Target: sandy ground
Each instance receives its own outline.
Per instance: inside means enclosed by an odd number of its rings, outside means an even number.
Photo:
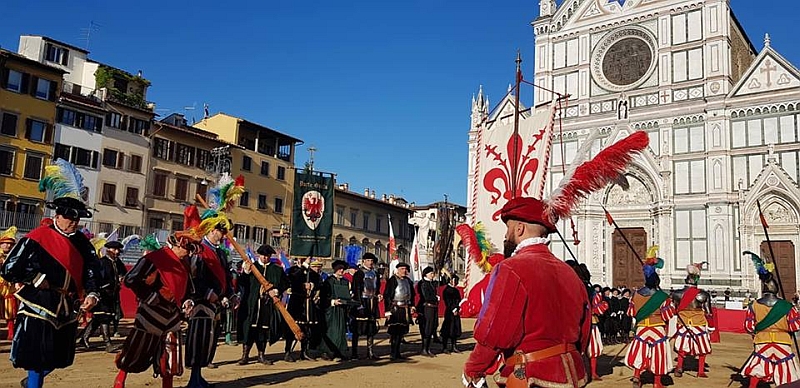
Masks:
[[[269,357],[277,362],[270,366],[255,364],[240,366],[236,364],[241,354],[241,347],[221,344],[216,356],[217,369],[204,371],[204,376],[218,388],[272,386],[279,387],[323,387],[376,388],[405,386],[428,387],[459,387],[461,368],[473,343],[471,339],[460,340],[460,348],[465,351],[459,354],[441,354],[434,358],[428,358],[417,355],[420,339],[416,328],[412,326],[412,333],[407,336],[410,345],[404,345],[404,354],[411,358],[402,362],[389,362],[388,357],[388,340],[384,333],[379,334],[376,343],[378,355],[382,356],[382,360],[370,361],[365,360],[343,362],[321,361],[301,361],[290,363],[282,361],[283,342],[279,342],[268,349]],[[706,379],[695,378],[696,363],[688,363],[689,372],[679,379],[666,378],[665,383],[676,386],[695,387],[726,387],[731,376],[749,354],[752,347],[749,335],[722,334],[722,343],[714,344],[714,353],[708,359],[710,377]],[[113,356],[101,350],[102,340],[95,336],[91,342],[97,349],[89,351],[79,351],[74,365],[67,369],[57,370],[46,378],[46,387],[82,388],[111,387],[116,373]],[[633,372],[619,363],[621,356],[613,358],[622,349],[622,345],[607,346],[598,366],[604,381],[591,382],[588,386],[593,388],[612,387],[630,387],[629,379]],[[17,388],[24,372],[11,367],[10,362],[4,360],[0,369],[0,387]],[[160,387],[160,381],[152,378],[152,373],[148,372],[129,376],[128,387]],[[183,376],[176,378],[175,387],[186,386],[189,375],[187,370]],[[0,341],[0,352],[3,358],[8,357],[9,341]],[[472,328],[474,321],[465,319],[464,328]],[[730,387],[743,387],[747,383],[736,381]],[[362,357],[366,355],[366,346],[360,348]],[[435,344],[437,352],[440,345]],[[616,366],[609,365],[613,361]]]

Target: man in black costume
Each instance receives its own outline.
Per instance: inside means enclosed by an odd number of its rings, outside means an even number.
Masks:
[[[291,290],[287,310],[303,331],[304,335],[300,343],[301,347],[300,360],[316,360],[308,351],[316,344],[315,339],[319,337],[318,328],[320,313],[315,298],[318,297],[321,286],[321,279],[319,273],[311,269],[311,265],[321,267],[322,262],[309,263],[310,259],[299,258],[297,265],[290,268],[288,274]],[[291,353],[295,340],[294,334],[288,329],[284,336],[286,342],[285,353],[291,357]]]
[[[112,345],[111,339],[112,333],[110,325],[115,322],[120,296],[120,286],[121,280],[127,272],[120,258],[121,251],[124,246],[118,241],[110,241],[105,244],[106,251],[106,255],[101,258],[99,262],[99,291],[101,299],[97,306],[93,310],[92,319],[84,329],[83,335],[81,337],[81,343],[86,349],[90,349],[89,339],[99,326],[101,329],[101,333],[105,342],[105,351],[111,353],[116,350]]]
[[[417,291],[420,297],[417,306],[417,311],[422,313],[418,315],[418,320],[420,327],[420,332],[422,339],[422,344],[421,355],[434,358],[435,354],[430,349],[430,345],[438,327],[438,307],[439,297],[437,294],[437,288],[434,279],[436,275],[433,267],[426,267],[422,273],[422,279],[417,284]]]
[[[52,225],[38,227],[21,239],[10,253],[0,269],[0,274],[7,282],[23,284],[15,296],[20,302],[10,356],[13,367],[27,370],[28,376],[22,382],[22,387],[41,388],[45,378],[53,369],[70,367],[74,360],[78,310],[89,311],[101,300],[98,287],[99,265],[95,249],[85,235],[78,231],[80,219],[92,217],[84,203],[75,197],[65,196],[50,201],[47,206],[55,209],[56,215]]]
[[[383,300],[383,296],[379,292],[380,277],[374,268],[377,257],[370,252],[363,254],[362,261],[363,267],[355,272],[353,276],[352,292],[354,300],[359,302],[360,306],[355,306],[351,311],[354,323],[351,328],[352,334],[352,338],[351,359],[358,359],[358,337],[362,335],[367,337],[368,354],[368,358],[373,359],[379,359],[374,352],[374,337],[378,331],[377,320],[379,316],[379,303]]]
[[[384,292],[384,297],[385,315],[387,319],[388,331],[390,337],[391,351],[390,355],[391,360],[403,359],[400,348],[403,336],[409,331],[409,326],[413,323],[412,314],[416,312],[413,302],[415,298],[413,283],[407,276],[410,266],[405,263],[398,263],[394,275],[389,277],[386,284]]]
[[[242,334],[243,350],[239,365],[246,365],[249,361],[249,354],[255,342],[257,349],[259,363],[268,365],[273,363],[266,358],[265,354],[267,343],[274,344],[284,333],[284,321],[278,310],[274,305],[272,297],[279,297],[289,288],[289,281],[281,267],[270,261],[270,257],[277,252],[269,245],[262,245],[257,250],[258,260],[250,265],[244,266],[242,278],[247,277],[247,289],[242,291],[247,294],[246,305],[240,308],[247,308],[247,314],[243,317]],[[258,270],[264,278],[272,284],[273,288],[266,290],[258,281],[252,272]]]
[[[442,294],[442,298],[445,305],[444,319],[440,330],[444,353],[460,353],[456,343],[462,333],[462,328],[460,314],[460,303],[463,298],[460,291],[457,287],[459,279],[455,274],[450,279]]]

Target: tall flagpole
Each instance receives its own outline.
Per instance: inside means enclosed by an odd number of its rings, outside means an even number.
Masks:
[[[760,201],[756,201],[757,205],[760,219],[768,245],[770,256],[774,266],[774,271],[777,278],[780,291],[784,301],[788,301],[781,279],[777,261],[768,232],[768,226],[765,217],[764,217],[760,203]],[[790,332],[790,335],[793,340],[795,346],[796,354],[800,354],[800,348],[798,345],[797,339],[794,332]]]
[[[513,155],[509,155],[513,158],[510,161],[512,173],[511,180],[511,199],[516,198],[518,166],[519,154],[519,118],[520,112],[519,108],[520,104],[520,85],[522,81],[521,62],[522,62],[520,53],[518,49],[516,61],[515,94],[514,125],[513,144]]]

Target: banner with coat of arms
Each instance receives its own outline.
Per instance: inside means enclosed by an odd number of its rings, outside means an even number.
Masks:
[[[294,256],[315,257],[330,257],[333,231],[333,209],[334,181],[332,175],[314,171],[298,170],[295,177],[290,254]]]

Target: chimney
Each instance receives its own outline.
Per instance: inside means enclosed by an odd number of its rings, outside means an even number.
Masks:
[[[364,192],[364,196],[367,197],[371,196],[370,195],[370,190],[369,188],[365,188]]]
[[[382,199],[383,201],[387,201],[387,199],[388,199],[386,194],[384,194],[386,193],[382,194]]]
[[[345,191],[349,191],[349,183],[345,183],[344,182],[343,187]]]
[[[375,190],[372,190],[371,193],[370,197],[371,199],[375,199],[376,198],[376,194]]]

